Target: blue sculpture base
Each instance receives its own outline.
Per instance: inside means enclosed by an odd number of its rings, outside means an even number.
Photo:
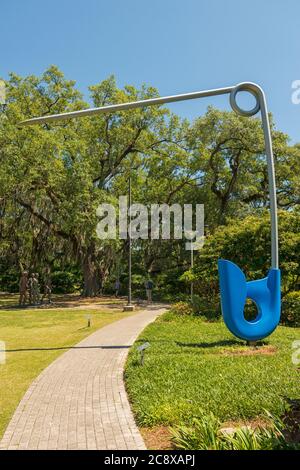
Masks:
[[[239,338],[249,341],[255,341],[260,340],[270,335],[276,328],[280,319],[281,304],[280,281],[280,269],[270,269],[267,277],[260,280],[251,281],[247,282],[244,274],[238,266],[229,261],[220,259],[218,263],[220,283],[222,312],[225,324],[232,333]],[[258,314],[254,321],[245,320],[244,311],[247,298],[251,299],[256,305],[258,310]]]

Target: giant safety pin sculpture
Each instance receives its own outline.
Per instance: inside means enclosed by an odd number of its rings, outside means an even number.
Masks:
[[[113,105],[33,118],[22,122],[21,125],[30,125],[50,122],[58,120],[74,118],[114,112],[143,107],[225,94],[229,94],[231,107],[238,115],[251,117],[261,111],[262,124],[264,136],[267,161],[270,205],[271,225],[271,255],[272,265],[266,278],[258,280],[247,282],[244,274],[238,266],[231,262],[223,259],[218,261],[222,310],[224,321],[230,331],[239,338],[250,341],[256,341],[264,338],[272,333],[279,323],[281,306],[280,279],[278,248],[278,234],[276,188],[273,151],[269,120],[265,95],[262,89],[256,83],[246,82],[235,86],[177,95],[150,99]],[[236,100],[236,94],[242,91],[247,91],[255,97],[256,103],[252,110],[244,110],[239,107]],[[257,305],[258,315],[254,321],[246,321],[244,314],[244,309],[247,297]]]

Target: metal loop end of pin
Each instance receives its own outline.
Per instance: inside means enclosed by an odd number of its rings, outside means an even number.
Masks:
[[[250,83],[242,83],[234,87],[230,93],[230,104],[232,109],[238,114],[245,117],[249,117],[253,116],[259,112],[261,108],[260,101],[260,94],[261,90],[256,84]],[[251,94],[255,98],[256,102],[255,106],[249,110],[245,110],[239,107],[236,100],[237,93],[245,91]]]

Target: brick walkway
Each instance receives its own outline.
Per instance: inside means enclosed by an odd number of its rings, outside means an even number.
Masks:
[[[134,420],[127,397],[123,381],[123,368],[130,346],[141,331],[164,310],[161,306],[154,306],[149,309],[111,324],[97,331],[58,358],[35,379],[22,399],[12,418],[0,443],[0,449],[101,449],[122,450],[145,449],[145,445]]]

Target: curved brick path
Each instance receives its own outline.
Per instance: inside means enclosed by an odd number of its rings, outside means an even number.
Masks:
[[[165,309],[160,306],[154,306],[137,314],[108,325],[97,331],[58,358],[35,379],[22,399],[12,418],[0,443],[0,449],[101,449],[122,450],[145,449],[145,445],[136,425],[129,404],[123,382],[123,368],[130,346],[141,331]]]

